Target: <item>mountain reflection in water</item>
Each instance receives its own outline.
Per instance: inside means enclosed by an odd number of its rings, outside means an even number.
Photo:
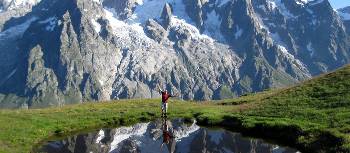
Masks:
[[[104,129],[94,132],[72,136],[62,140],[48,142],[41,148],[40,152],[59,153],[159,153],[157,152],[166,153],[170,152],[173,153],[293,153],[297,152],[296,150],[264,142],[265,141],[259,139],[243,138],[240,134],[221,129],[209,129],[200,127],[193,122],[192,124],[185,124],[183,119],[177,119],[170,121],[165,118],[147,123],[141,123],[128,127],[122,127],[114,129]]]

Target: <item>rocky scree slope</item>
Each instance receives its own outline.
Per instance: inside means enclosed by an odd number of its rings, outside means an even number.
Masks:
[[[286,86],[336,68],[349,62],[349,25],[346,18],[332,8],[327,0],[159,0],[15,0],[0,0],[0,107],[40,107],[55,106],[85,101],[97,101],[124,98],[149,98],[158,96],[156,85],[161,84],[173,93],[181,93],[181,98],[201,100],[228,98],[250,92],[260,91],[267,88]]]

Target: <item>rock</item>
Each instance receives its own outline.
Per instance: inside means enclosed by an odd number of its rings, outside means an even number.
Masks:
[[[199,29],[201,29],[204,23],[203,19],[202,4],[201,0],[192,0],[190,1],[186,1],[184,2],[186,6],[186,11],[188,15],[195,23],[198,28],[199,26]]]
[[[163,39],[166,39],[168,34],[166,30],[159,24],[154,20],[153,19],[149,19],[146,23],[145,27],[146,33],[149,37],[155,40],[160,43],[161,42],[165,40]]]
[[[171,21],[170,22],[172,15],[172,11],[171,6],[167,3],[165,3],[161,16],[161,22],[164,28],[167,29],[168,29],[168,27]]]
[[[52,70],[45,67],[45,62],[43,59],[43,54],[42,50],[40,46],[36,46],[31,50],[29,54],[28,65],[27,83],[26,84],[25,95],[31,97],[31,101],[28,104],[29,107],[46,107],[52,105],[60,105],[61,100],[59,98],[57,78],[53,71]]]
[[[137,0],[103,0],[103,4],[104,6],[108,6],[108,8],[110,8],[114,9],[120,19],[125,19],[129,18],[132,15],[133,11],[132,13],[133,8],[137,5]]]
[[[101,101],[125,98],[152,98],[159,97],[156,86],[160,84],[173,93],[179,93],[181,98],[201,100],[229,98],[251,92],[261,91],[268,88],[287,86],[334,69],[350,62],[350,42],[348,22],[339,16],[339,11],[335,12],[326,0],[320,3],[308,2],[282,1],[273,6],[269,0],[241,0],[233,1],[209,0],[162,1],[110,0],[99,1],[81,0],[43,0],[38,3],[25,3],[10,9],[4,9],[0,14],[0,107],[8,107],[12,108],[27,107],[31,108],[53,106],[90,101]],[[2,7],[6,6],[1,1]]]

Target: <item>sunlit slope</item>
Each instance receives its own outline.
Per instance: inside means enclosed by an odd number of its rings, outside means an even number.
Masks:
[[[271,135],[283,136],[288,135],[290,139],[286,139],[287,143],[295,145],[309,150],[307,151],[346,152],[350,152],[349,142],[350,134],[350,66],[346,66],[334,72],[320,76],[314,79],[302,83],[296,86],[285,89],[274,90],[247,96],[231,101],[231,104],[247,103],[251,106],[255,106],[247,110],[240,112],[239,118],[245,118],[243,123],[245,127],[265,126],[274,128],[283,127],[286,132],[277,131],[274,133],[267,133]]]
[[[331,129],[337,129],[341,128],[342,131],[350,131],[350,66],[347,66],[336,71],[305,82],[297,86],[286,89],[276,90],[277,92],[272,91],[271,94],[263,98],[259,104],[257,109],[253,109],[246,114],[252,114],[269,117],[283,117],[291,119],[316,123]]]
[[[171,99],[169,106],[169,118],[195,118],[199,124],[209,126],[220,126],[241,132],[244,134],[259,137],[266,138],[295,147],[304,152],[350,152],[350,139],[349,135],[350,131],[350,67],[348,66],[336,71],[305,82],[293,87],[285,89],[279,89],[262,92],[263,93],[252,94],[235,99],[230,99],[219,101],[195,103]],[[160,99],[134,99],[109,102],[83,104],[66,106],[59,108],[55,108],[24,110],[0,110],[0,153],[30,152],[38,144],[51,136],[58,135],[65,135],[85,130],[97,129],[103,127],[114,127],[122,125],[129,125],[134,123],[150,121],[160,117]]]

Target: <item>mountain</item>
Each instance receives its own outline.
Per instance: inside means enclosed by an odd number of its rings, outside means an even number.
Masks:
[[[347,32],[349,35],[350,33],[350,6],[343,8],[337,10],[338,14],[343,21],[345,26],[346,26]]]
[[[228,98],[246,93],[259,91],[269,88],[286,86],[335,69],[349,62],[350,42],[346,22],[331,6],[327,0],[195,0],[49,0],[1,0],[0,5],[0,72],[0,107],[40,107],[55,106],[85,101],[100,101],[123,98],[149,98],[158,96],[156,85],[160,84],[173,93],[180,93],[180,98],[200,100]]]

